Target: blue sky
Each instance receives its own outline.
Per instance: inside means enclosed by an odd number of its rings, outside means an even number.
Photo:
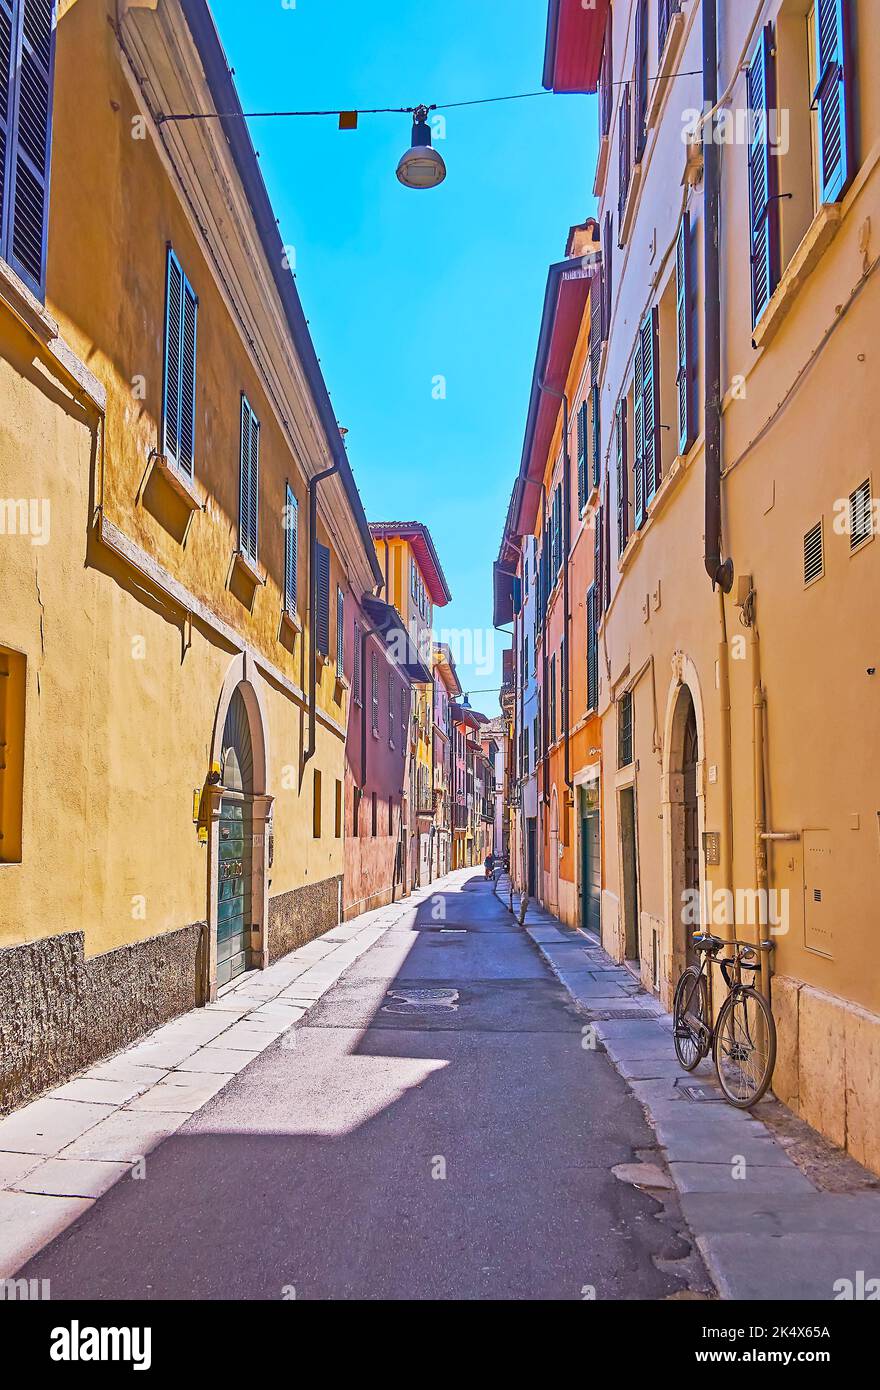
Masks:
[[[547,266],[563,256],[567,229],[593,211],[591,187],[596,152],[593,98],[545,95],[531,100],[447,112],[445,140],[436,141],[449,170],[441,188],[421,193],[404,189],[395,178],[396,163],[409,143],[410,118],[403,115],[362,116],[357,132],[338,132],[334,118],[252,120],[251,130],[285,243],[294,247],[299,290],[362,495],[370,520],[418,519],[430,526],[454,599],[435,616],[438,628],[492,630],[491,570],[520,456]],[[440,103],[541,89],[547,0],[444,0],[444,4],[383,0],[210,0],[245,110],[377,107]],[[474,691],[499,685],[502,635],[495,633],[495,667],[490,675],[462,666],[462,681]],[[474,694],[474,707],[498,712],[494,694]],[[446,378],[446,399],[433,399],[433,381]]]

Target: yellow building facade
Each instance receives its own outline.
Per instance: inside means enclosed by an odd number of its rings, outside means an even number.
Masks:
[[[378,590],[382,577],[282,244],[243,120],[168,123],[165,112],[240,110],[213,21],[204,0],[119,1],[113,25],[99,0],[69,0],[29,60],[47,77],[45,250],[36,236],[0,247],[0,386],[5,424],[0,441],[4,533],[0,540],[0,714],[5,767],[0,771],[0,1109],[5,1109],[193,1004],[209,999],[233,975],[262,965],[338,922],[343,866],[343,791],[349,655],[341,638],[346,597]]]

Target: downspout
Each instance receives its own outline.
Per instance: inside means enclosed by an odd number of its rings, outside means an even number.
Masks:
[[[715,139],[714,118],[704,141],[705,257],[705,515],[704,564],[713,586],[719,585],[724,594],[731,592],[734,572],[732,558],[722,561],[722,523],[721,490],[722,453],[721,441],[722,421],[721,362],[720,192],[720,146]],[[713,110],[718,102],[717,0],[703,0],[703,95],[704,111]]]
[[[309,698],[308,709],[309,727],[308,744],[303,754],[303,769],[314,755],[316,748],[316,706],[317,660],[316,606],[317,592],[316,557],[317,537],[317,492],[319,484],[339,472],[339,464],[335,463],[329,468],[317,474],[308,481],[309,514],[309,574],[310,592],[309,615]]]

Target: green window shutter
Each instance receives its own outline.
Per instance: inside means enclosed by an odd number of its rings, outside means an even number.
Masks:
[[[241,551],[256,563],[257,559],[259,492],[260,424],[243,393],[241,400],[239,544]]]
[[[645,506],[650,502],[661,482],[661,448],[659,358],[659,310],[655,307],[648,314],[642,326],[643,410],[644,451],[643,477]]]
[[[603,607],[602,592],[603,570],[603,508],[601,504],[597,509],[595,517],[594,550],[594,582],[593,586],[596,603],[596,621],[598,622]]]
[[[591,586],[588,591],[586,603],[587,613],[587,704],[589,709],[594,710],[598,707],[598,655],[597,632],[597,607],[595,586]]]
[[[578,482],[578,512],[582,511],[586,501],[586,471],[587,427],[588,406],[586,398],[580,405],[577,416],[577,460]]]
[[[298,528],[298,505],[296,497],[288,483],[286,490],[285,513],[284,519],[285,533],[285,610],[292,615],[296,613],[297,603]]]
[[[679,454],[686,455],[696,439],[696,336],[694,315],[693,260],[690,214],[685,212],[679,229],[676,251],[677,336],[677,354],[678,358],[677,383]]]
[[[47,238],[56,19],[55,0],[0,0],[0,253],[38,298],[44,298]]]
[[[776,194],[777,162],[770,147],[769,134],[769,116],[776,103],[773,25],[768,24],[764,30],[747,72],[747,100],[751,118],[750,142],[748,156],[748,174],[750,209],[751,281],[753,326],[757,324],[777,286],[779,278],[779,206]]]
[[[314,578],[314,616],[317,650],[325,657],[330,655],[329,610],[330,572],[330,549],[316,541],[316,568]]]
[[[618,540],[618,555],[622,554],[627,544],[629,523],[628,512],[627,410],[627,402],[625,398],[618,404],[615,422],[615,441],[616,463]]]
[[[645,522],[645,448],[643,336],[641,330],[637,338],[633,388],[634,398],[634,455],[633,468],[635,525],[638,530]]]
[[[844,0],[816,0],[815,14],[818,81],[813,101],[818,111],[819,137],[819,171],[823,202],[835,202],[840,199],[852,176],[853,156],[850,122],[850,85]]]
[[[592,419],[592,488],[598,488],[601,480],[601,397],[598,385],[594,385],[591,389]]]

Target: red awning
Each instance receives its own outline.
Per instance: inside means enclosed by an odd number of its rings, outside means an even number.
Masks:
[[[549,0],[543,86],[558,93],[592,93],[597,92],[610,0],[594,0],[586,6],[579,0]]]

